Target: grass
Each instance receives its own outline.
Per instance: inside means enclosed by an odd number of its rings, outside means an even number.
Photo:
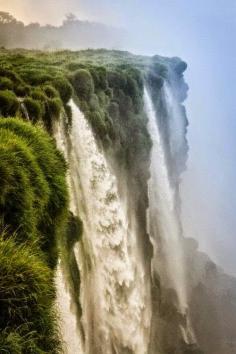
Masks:
[[[58,151],[52,138],[42,129],[18,118],[1,118],[0,123],[0,182],[1,186],[0,205],[0,218],[1,222],[0,235],[0,353],[6,353],[27,354],[58,353],[61,349],[57,323],[57,316],[54,310],[55,288],[53,280],[54,268],[57,262],[58,252],[58,238],[64,231],[67,220],[67,189],[65,177],[66,173],[66,165],[62,154]]]
[[[35,229],[40,235],[40,242],[43,249],[52,252],[55,247],[55,243],[57,231],[64,219],[64,212],[67,208],[67,188],[65,179],[66,169],[66,165],[63,156],[56,148],[54,141],[41,129],[19,119],[0,119],[0,132],[2,132],[2,143],[3,147],[0,151],[1,159],[3,163],[5,154],[8,161],[12,160],[12,170],[9,178],[16,176],[17,181],[21,177],[21,183],[15,183],[17,187],[5,194],[5,198],[2,202],[2,214],[7,224],[13,227],[12,231],[18,230],[18,233],[30,238],[35,238]],[[55,264],[56,261],[51,253],[49,252],[50,263]],[[17,163],[21,165],[18,177]],[[12,181],[10,183],[6,182],[6,186],[14,185]],[[0,170],[5,166],[0,163]],[[20,207],[25,200],[25,206]],[[15,155],[18,156],[15,162]],[[32,220],[31,224],[27,220]]]
[[[0,115],[5,116],[3,117],[11,116],[15,116],[19,109],[19,103],[16,96],[13,91],[7,90],[1,90],[0,93]]]
[[[53,310],[53,303],[55,296],[55,292],[53,282],[53,273],[49,267],[42,261],[42,256],[34,245],[30,246],[26,244],[18,245],[15,235],[11,236],[3,232],[0,236],[0,305],[1,309],[0,322],[0,349],[1,353],[13,353],[17,354],[24,353],[31,354],[44,353],[57,353],[60,349],[60,344],[56,320],[57,316]]]

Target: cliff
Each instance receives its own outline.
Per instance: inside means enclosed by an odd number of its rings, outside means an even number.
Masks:
[[[180,216],[181,202],[179,192],[181,175],[186,167],[188,145],[186,136],[188,122],[183,102],[186,98],[188,88],[182,76],[188,65],[178,58],[172,58],[136,56],[127,52],[98,50],[46,52],[2,49],[0,53],[0,177],[2,189],[0,201],[1,230],[0,247],[0,330],[0,350],[12,353],[59,353],[63,345],[54,306],[56,289],[54,280],[59,256],[82,341],[89,353],[140,353],[140,346],[132,346],[133,335],[129,336],[107,319],[117,320],[111,307],[98,321],[96,309],[100,288],[94,289],[96,269],[107,272],[105,307],[111,300],[110,287],[114,292],[118,314],[141,300],[136,314],[128,312],[143,337],[145,352],[166,354],[182,353],[231,354],[235,352],[236,280],[226,275],[198,250],[194,240],[186,239],[182,232]],[[184,270],[184,309],[175,279],[179,274],[175,268],[168,269],[172,261],[162,233],[159,213],[153,210],[152,215],[157,225],[154,238],[152,223],[148,225],[148,212],[152,206],[150,199],[150,185],[153,143],[148,125],[150,119],[145,100],[145,89],[150,98],[161,138],[169,188],[172,197],[175,225],[178,230],[178,247],[181,251],[181,264]],[[102,200],[91,194],[90,199],[94,198],[93,204],[89,205],[87,194],[93,190],[101,198],[103,178],[108,189],[105,194],[103,215],[110,221],[110,215],[106,214],[112,206],[125,212],[111,224],[103,223],[102,216],[97,225],[101,227],[111,246],[104,254],[115,255],[114,261],[123,259],[131,275],[123,284],[119,279],[119,272],[110,273],[110,269],[99,267],[96,253],[96,240],[91,239],[96,230],[89,226],[87,214],[89,208]],[[94,177],[92,190],[82,187],[82,178]],[[95,158],[87,161],[89,167],[83,166],[83,157],[91,153],[96,154]],[[120,240],[112,245],[112,236],[116,234],[116,228],[126,230],[119,233]],[[88,142],[75,127],[86,130],[87,138],[94,147],[89,149]],[[78,197],[76,208],[71,208],[73,196]],[[134,300],[137,283],[143,288]],[[107,349],[102,339],[109,337]],[[111,276],[119,280],[110,285]],[[87,173],[86,167],[91,174],[85,177],[81,173]],[[64,154],[57,149],[55,140]],[[129,246],[122,245],[126,240]],[[89,310],[84,304],[92,306]],[[61,136],[56,135],[57,128]]]

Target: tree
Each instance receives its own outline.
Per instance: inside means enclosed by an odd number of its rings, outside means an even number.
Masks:
[[[0,11],[0,24],[11,24],[15,23],[14,24],[18,22],[12,15],[6,12]]]

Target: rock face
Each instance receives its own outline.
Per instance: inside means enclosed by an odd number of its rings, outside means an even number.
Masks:
[[[207,255],[198,251],[198,243],[192,239],[188,239],[182,234],[179,240],[182,253],[185,272],[185,294],[187,301],[186,305],[188,309],[184,318],[176,305],[175,290],[165,289],[165,281],[160,283],[161,272],[154,277],[152,290],[153,306],[153,318],[151,342],[153,346],[150,352],[155,353],[156,348],[160,348],[160,352],[171,353],[179,352],[196,353],[200,352],[195,345],[184,345],[181,349],[181,333],[178,342],[175,328],[191,326],[192,338],[206,354],[232,354],[236,352],[236,279],[226,274],[210,260]],[[151,94],[163,142],[170,180],[175,193],[175,204],[176,212],[180,217],[181,202],[179,192],[180,177],[186,166],[188,150],[188,145],[186,137],[188,122],[183,102],[187,96],[188,87],[184,81],[183,74],[188,65],[177,58],[169,59],[160,65],[160,57],[155,56],[147,75],[147,81]],[[181,230],[181,221],[179,216],[180,228]]]

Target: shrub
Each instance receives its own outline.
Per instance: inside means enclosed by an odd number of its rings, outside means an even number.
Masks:
[[[92,76],[94,82],[95,90],[103,90],[105,91],[108,87],[107,76],[107,72],[105,68],[103,67],[91,67],[90,70],[89,70]]]
[[[17,96],[21,97],[25,97],[25,96],[29,95],[31,89],[30,86],[22,84],[19,85],[15,87],[14,86],[14,91]]]
[[[58,98],[53,98],[51,99],[47,99],[47,101],[45,105],[45,113],[43,117],[43,119],[45,126],[49,133],[51,133],[53,128],[53,120],[59,118],[62,107],[62,103],[60,99]]]
[[[57,77],[53,82],[53,84],[56,89],[59,93],[62,100],[64,104],[67,104],[70,99],[71,99],[72,95],[73,89],[71,85],[68,80],[62,77]]]
[[[42,102],[45,102],[47,100],[47,96],[46,95],[41,89],[37,87],[37,88],[32,89],[30,95],[33,99],[38,100]]]
[[[16,84],[21,84],[22,82],[22,81],[18,74],[17,74],[13,71],[3,68],[0,68],[0,77],[4,77],[9,79]]]
[[[107,131],[105,122],[101,112],[97,111],[93,111],[91,112],[90,112],[88,117],[91,124],[94,130],[98,135],[101,139],[102,138],[106,135]]]
[[[52,79],[53,81],[53,77],[45,71],[41,69],[37,69],[33,68],[31,69],[25,69],[20,72],[20,75],[23,80],[27,83],[31,85],[41,85],[51,81]]]
[[[94,85],[92,77],[89,71],[84,69],[80,69],[76,71],[72,77],[72,83],[79,98],[87,100],[91,97],[91,95],[94,91]]]
[[[126,78],[124,74],[120,71],[116,70],[118,71],[109,71],[108,74],[108,79],[109,87],[117,89],[124,89],[126,84]]]
[[[29,116],[31,121],[35,122],[39,121],[42,116],[43,110],[42,106],[40,101],[29,97],[26,97],[23,102],[27,110]]]
[[[0,80],[0,90],[11,90],[13,89],[13,85],[12,81],[8,78],[4,77],[1,77]]]
[[[53,99],[48,99],[47,103],[50,115],[56,118],[58,118],[60,114],[62,106],[62,103],[60,99],[58,98],[51,98]]]
[[[4,91],[0,91],[0,114],[5,117],[10,116],[14,116],[18,110],[19,108],[19,103],[15,94],[11,91],[7,90],[2,90]]]
[[[138,85],[135,79],[134,79],[130,76],[128,76],[127,79],[125,89],[125,93],[130,97],[131,97],[134,107],[135,111],[135,113],[138,113],[140,109],[142,101],[142,95],[141,96],[140,93]],[[141,90],[141,95],[142,93],[142,91]]]
[[[99,104],[99,100],[96,94],[92,94],[90,99],[89,101],[89,105],[91,110],[95,111],[99,110],[100,106]]]
[[[54,87],[50,85],[45,85],[47,86],[43,86],[42,89],[44,93],[45,93],[48,98],[55,98],[59,96],[58,92]]]
[[[75,70],[87,68],[85,67],[87,66],[81,63],[74,62],[70,62],[67,66],[67,69],[71,71],[75,71]]]

